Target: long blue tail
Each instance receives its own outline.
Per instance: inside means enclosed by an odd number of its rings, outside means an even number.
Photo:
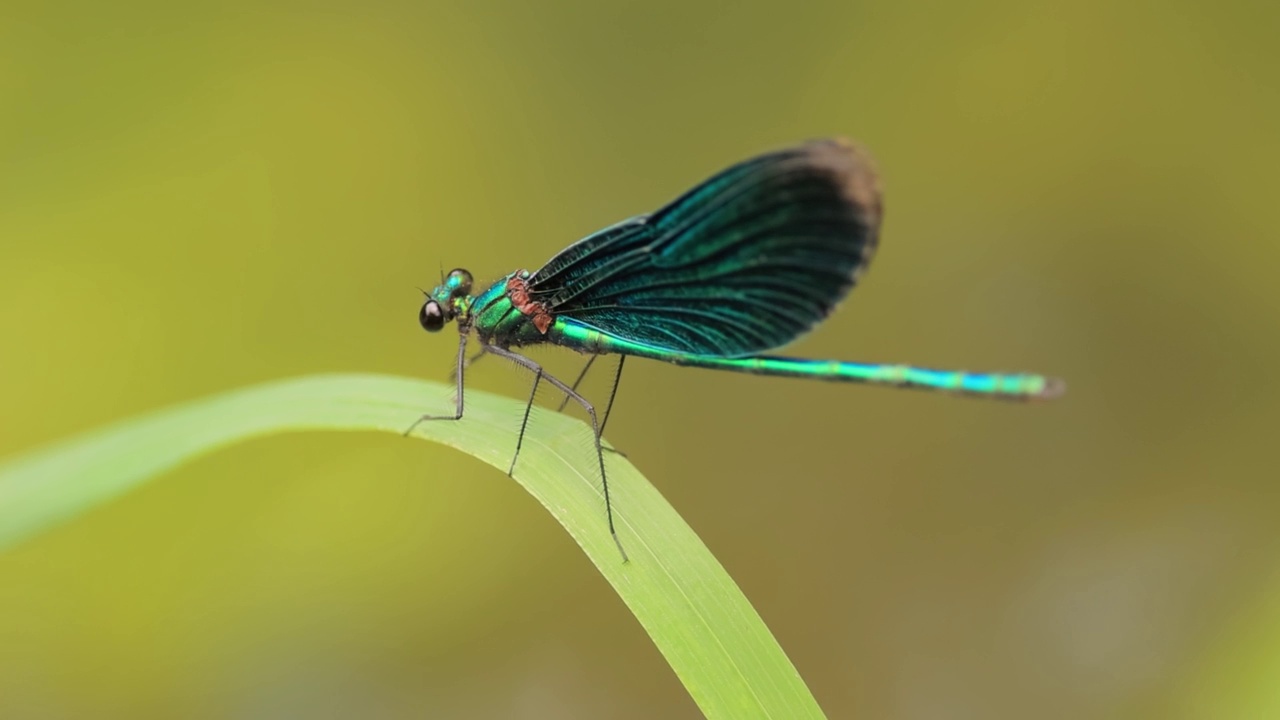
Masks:
[[[825,381],[861,383],[946,391],[978,396],[1017,400],[1048,399],[1061,395],[1066,389],[1063,380],[1034,374],[1014,373],[977,373],[922,368],[903,365],[803,359],[769,356],[741,358],[721,358],[702,356],[668,354],[660,358],[677,364],[771,376],[806,378]]]

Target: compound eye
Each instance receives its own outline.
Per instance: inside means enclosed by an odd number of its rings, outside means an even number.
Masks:
[[[451,271],[448,275],[446,282],[453,286],[452,294],[454,297],[469,294],[471,290],[473,282],[472,275],[465,269],[458,268]]]
[[[428,300],[422,307],[420,311],[419,320],[423,328],[429,332],[435,332],[441,330],[445,323],[444,314],[439,304],[434,300]]]

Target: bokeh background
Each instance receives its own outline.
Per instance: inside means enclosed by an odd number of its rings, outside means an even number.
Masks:
[[[872,3],[644,2],[99,3],[5,1],[0,20],[0,457],[123,417],[259,381],[327,371],[371,371],[445,379],[455,348],[452,333],[429,337],[416,325],[419,291],[457,264],[485,279],[539,264],[580,235],[662,203],[726,163],[814,135],[848,134],[870,145],[883,171],[888,208],[881,253],[857,293],[822,328],[789,349],[797,355],[1055,373],[1070,381],[1065,399],[1032,407],[630,363],[608,435],[676,506],[742,586],[832,718],[1207,718],[1275,716],[1280,665],[1280,510],[1275,443],[1280,326],[1275,215],[1280,159],[1280,5],[1249,2]],[[549,515],[502,473],[448,449],[389,436],[312,434],[265,439],[209,456],[0,556],[0,718],[697,717],[697,709],[626,609]],[[489,360],[468,376],[476,387],[522,396],[523,377]],[[551,368],[571,376],[579,359],[541,354]]]

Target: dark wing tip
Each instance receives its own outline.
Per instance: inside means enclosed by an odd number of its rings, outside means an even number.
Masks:
[[[800,148],[810,164],[827,172],[839,188],[842,197],[848,203],[857,219],[863,227],[860,262],[853,272],[854,283],[868,267],[878,247],[880,226],[884,213],[880,179],[871,155],[862,145],[843,137],[809,141]]]
[[[877,231],[883,215],[883,202],[879,176],[870,153],[861,145],[843,136],[807,142],[803,148],[813,164],[829,171],[841,188],[843,196],[857,211],[860,218],[871,230],[874,235]]]

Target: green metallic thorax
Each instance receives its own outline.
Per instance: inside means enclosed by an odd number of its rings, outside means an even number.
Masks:
[[[451,308],[462,333],[474,329],[482,342],[504,348],[545,342],[549,339],[540,332],[527,315],[521,312],[513,303],[508,290],[508,284],[514,278],[523,280],[530,276],[529,271],[519,270],[500,279],[479,295],[473,296],[465,295],[455,296],[453,287],[447,283],[436,288],[431,295],[438,302]]]

